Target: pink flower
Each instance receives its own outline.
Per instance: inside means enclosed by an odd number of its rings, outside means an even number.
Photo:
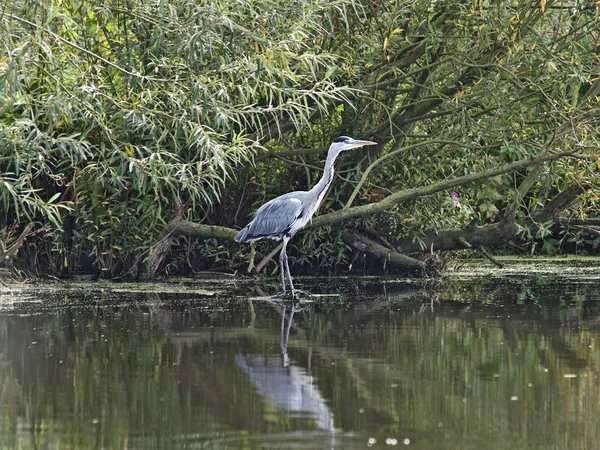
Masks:
[[[451,198],[455,200],[458,200],[459,196],[457,192],[453,191],[451,194]]]

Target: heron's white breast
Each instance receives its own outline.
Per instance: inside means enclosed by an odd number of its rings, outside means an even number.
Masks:
[[[311,219],[312,215],[306,215],[296,220],[292,225],[290,229],[290,234],[293,235],[304,227],[308,222]]]

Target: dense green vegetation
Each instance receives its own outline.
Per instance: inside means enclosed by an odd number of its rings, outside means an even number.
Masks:
[[[229,239],[260,203],[290,190],[308,188],[318,175],[329,140],[340,134],[376,140],[381,145],[345,155],[338,163],[338,178],[313,227],[294,240],[296,267],[332,271],[360,265],[365,238],[394,254],[512,245],[521,251],[550,253],[573,250],[579,244],[591,252],[600,234],[593,219],[598,214],[598,111],[600,44],[599,5],[594,1],[482,1],[265,0],[173,1],[168,2],[59,0],[45,2],[19,0],[3,3],[0,13],[0,244],[0,255],[27,273],[92,272],[107,277],[248,266],[249,247],[234,245]],[[260,269],[273,243],[260,243],[252,256]],[[380,256],[370,259],[381,268]]]

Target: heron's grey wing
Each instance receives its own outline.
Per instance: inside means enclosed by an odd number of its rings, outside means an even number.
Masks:
[[[300,193],[292,192],[276,198],[259,207],[252,220],[236,237],[236,241],[248,241],[260,239],[266,237],[280,238],[284,235],[289,233],[291,228],[294,223],[302,214],[303,204]]]

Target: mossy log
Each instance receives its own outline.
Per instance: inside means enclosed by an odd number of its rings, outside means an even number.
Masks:
[[[407,238],[400,241],[396,244],[396,250],[405,254],[417,253],[426,251],[449,250],[460,250],[466,248],[465,241],[475,248],[495,248],[505,245],[517,235],[518,229],[517,225],[513,222],[509,220],[504,220],[492,225],[470,229],[450,229],[437,232],[430,232],[423,236],[418,240],[411,238]],[[425,244],[425,248],[421,247]]]
[[[234,229],[222,226],[208,225],[197,223],[183,219],[180,217],[174,217],[168,224],[165,230],[167,234],[172,232],[194,237],[213,238],[221,238],[233,240],[238,231]]]

